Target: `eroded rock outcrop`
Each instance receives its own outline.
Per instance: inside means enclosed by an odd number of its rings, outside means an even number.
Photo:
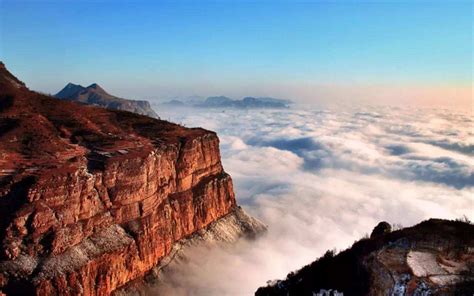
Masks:
[[[141,278],[171,252],[174,243],[192,234],[234,211],[236,207],[231,178],[222,168],[219,151],[219,141],[215,133],[199,128],[189,129],[174,124],[127,112],[109,110],[58,100],[30,91],[0,64],[0,237],[2,247],[0,257],[0,291],[9,295],[107,295],[130,281]]]
[[[357,242],[350,248],[336,255],[329,251],[322,257],[316,261],[296,272],[290,273],[285,280],[272,282],[269,286],[257,289],[256,296],[290,295],[334,295],[341,293],[349,295],[471,295],[474,291],[474,225],[465,222],[431,219],[412,227],[390,232],[390,225],[385,222],[380,223],[375,229],[370,238],[363,239]]]

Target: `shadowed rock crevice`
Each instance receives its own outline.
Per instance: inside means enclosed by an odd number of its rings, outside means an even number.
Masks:
[[[0,257],[2,259],[10,258],[13,256],[12,249],[5,247],[8,245],[7,232],[7,227],[11,224],[15,217],[15,213],[20,210],[23,205],[27,203],[28,192],[31,187],[36,182],[37,178],[33,176],[27,176],[12,185],[7,190],[7,194],[0,197],[0,217],[2,217],[0,220],[0,237],[2,240],[2,247],[3,251]],[[10,227],[9,232],[10,230],[12,236],[18,235],[18,229],[15,227]],[[15,251],[20,251],[15,248]]]

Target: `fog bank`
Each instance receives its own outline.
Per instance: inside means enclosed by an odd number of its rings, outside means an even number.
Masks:
[[[243,242],[226,249],[196,249],[192,261],[173,270],[157,290],[165,295],[251,295],[268,280],[282,278],[289,272],[309,263],[329,249],[344,249],[369,232],[381,220],[408,227],[428,218],[458,218],[464,216],[474,220],[474,136],[472,131],[473,119],[470,114],[444,110],[420,109],[367,108],[348,110],[192,110],[155,110],[162,118],[181,123],[189,127],[199,126],[216,131],[221,139],[221,150],[224,167],[233,178],[238,203],[269,226],[268,234],[255,242]]]

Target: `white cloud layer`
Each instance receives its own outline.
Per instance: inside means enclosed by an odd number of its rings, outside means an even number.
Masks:
[[[225,169],[233,178],[238,202],[250,213],[268,224],[269,230],[266,236],[254,242],[243,241],[230,248],[197,249],[192,261],[180,266],[166,278],[167,284],[156,289],[164,295],[232,295],[252,295],[256,289],[270,279],[282,278],[290,271],[297,269],[319,257],[327,249],[344,249],[368,232],[380,221],[410,226],[430,217],[457,218],[464,216],[474,220],[474,139],[472,115],[453,111],[426,109],[411,110],[388,108],[368,108],[364,110],[245,110],[157,110],[161,117],[190,126],[199,126],[216,131],[221,138],[221,150]]]

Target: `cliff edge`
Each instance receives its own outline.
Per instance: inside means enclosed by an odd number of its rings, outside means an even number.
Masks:
[[[199,128],[187,128],[171,123],[123,111],[111,110],[56,99],[31,91],[0,63],[0,241],[2,246],[0,256],[0,291],[8,295],[107,295],[130,282],[143,277],[172,251],[173,245],[236,210],[236,204],[231,177],[224,171],[220,159],[219,140],[215,133]]]

